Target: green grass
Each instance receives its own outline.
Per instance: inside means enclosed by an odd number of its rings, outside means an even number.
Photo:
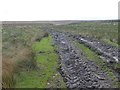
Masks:
[[[48,38],[42,38],[44,39],[40,42],[36,42],[33,46],[33,47],[37,53],[38,52],[40,51],[47,52],[53,52],[54,51],[54,47],[50,46],[52,45],[51,41],[52,43],[52,37],[49,36]]]
[[[102,40],[106,43],[116,47],[118,47],[118,44],[113,42],[108,39],[107,39]]]
[[[120,63],[116,63],[112,66],[114,66],[113,69],[119,71],[120,73],[119,69],[120,71]]]
[[[87,47],[83,44],[81,44],[75,41],[73,41],[76,47],[82,50],[87,57],[89,61],[90,60],[96,63],[103,71],[107,72],[108,77],[111,78],[112,82],[113,80],[113,87],[118,87],[118,82],[117,81],[118,79],[114,74],[112,70],[112,69],[109,68],[107,63],[98,56],[100,55],[98,55]]]
[[[56,87],[60,88],[64,88],[66,87],[64,82],[63,81],[62,77],[59,75],[57,70],[59,65],[58,64],[58,58],[59,58],[57,54],[55,52],[55,47],[53,47],[52,42],[52,37],[50,36],[45,38],[44,38],[39,42],[35,42],[37,43],[33,44],[33,47],[36,53],[36,57],[35,58],[37,62],[37,65],[39,69],[30,71],[31,72],[22,72],[19,77],[17,81],[16,87],[25,88],[29,87],[30,88],[43,88],[52,87],[56,88]],[[51,82],[52,81],[55,81],[53,77],[54,76],[57,74],[57,77],[60,77],[55,80],[57,81],[61,81],[59,82],[58,82],[60,86],[58,87],[56,82]],[[53,84],[54,83],[54,86],[53,86],[50,84],[48,83],[50,82]],[[40,51],[44,53],[39,53]]]

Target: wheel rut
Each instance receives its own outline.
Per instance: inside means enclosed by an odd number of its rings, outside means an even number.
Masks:
[[[102,56],[100,57],[106,59],[107,62],[110,63],[120,63],[119,58],[120,56],[118,54],[120,53],[120,49],[116,47],[109,45],[107,45],[103,42],[99,41],[99,40],[88,37],[86,37],[79,35],[74,36],[73,34],[72,38],[73,37],[77,40],[78,40],[79,43],[82,43],[94,51],[98,54]]]
[[[61,73],[65,81],[68,88],[109,88],[113,86],[111,86],[112,82],[107,76],[106,73],[101,70],[94,62],[87,60],[88,59],[84,56],[82,51],[78,51],[74,46],[70,42],[68,38],[69,38],[65,33],[57,32],[51,32],[52,35],[54,39],[54,43],[58,46],[58,52],[60,56],[61,69]]]

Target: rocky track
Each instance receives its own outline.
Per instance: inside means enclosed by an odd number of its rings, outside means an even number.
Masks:
[[[106,73],[101,70],[94,62],[87,60],[87,59],[83,54],[83,52],[79,50],[79,51],[71,44],[68,38],[64,33],[57,32],[53,32],[51,33],[54,39],[54,43],[58,46],[58,52],[60,56],[61,60],[60,59],[61,67],[61,73],[64,78],[66,83],[69,89],[70,88],[108,88],[112,87],[111,85],[112,81],[107,77]]]
[[[100,42],[100,41],[89,37],[85,37],[78,35],[79,36],[74,36],[75,40],[76,39],[81,43],[82,43],[88,47],[93,50],[98,54],[102,56],[102,58],[104,58],[108,61],[106,62],[115,63],[120,63],[119,58],[118,60],[119,56],[118,54],[120,53],[120,49],[117,48],[109,45],[104,44],[106,43]]]

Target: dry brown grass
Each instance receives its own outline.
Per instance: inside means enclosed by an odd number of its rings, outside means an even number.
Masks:
[[[8,88],[13,86],[15,82],[14,81],[14,76],[13,78],[16,64],[11,60],[12,59],[6,56],[3,56],[2,59],[2,87],[7,88]]]
[[[16,56],[15,58],[14,56],[14,61],[15,59],[18,67],[18,69],[24,69],[24,68],[28,70],[28,69],[32,69],[36,67],[36,62],[34,58],[35,53],[34,53],[32,49],[28,48],[23,48],[25,49],[20,50]]]
[[[32,49],[28,48],[24,48],[20,50],[19,49],[17,55],[15,57],[11,58],[7,56],[3,55],[2,62],[3,63],[2,68],[2,87],[5,88],[9,88],[14,87],[15,81],[15,76],[14,78],[15,74],[20,74],[18,73],[22,70],[27,70],[27,71],[31,69],[34,69],[36,66],[36,61],[34,59],[34,51],[33,53]]]

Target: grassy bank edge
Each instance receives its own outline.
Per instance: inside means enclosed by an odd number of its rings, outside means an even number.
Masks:
[[[53,37],[49,36],[44,38],[39,42],[35,42],[33,45],[33,48],[36,53],[36,55],[35,59],[37,62],[37,68],[36,70],[32,70],[28,72],[26,71],[21,72],[21,73],[18,79],[17,80],[18,84],[17,82],[16,87],[23,88],[29,87],[30,88],[66,88],[65,83],[64,83],[62,78],[58,71],[56,70],[59,68],[58,61],[59,56],[56,54],[55,50],[56,50],[55,46],[52,45],[52,38]]]

